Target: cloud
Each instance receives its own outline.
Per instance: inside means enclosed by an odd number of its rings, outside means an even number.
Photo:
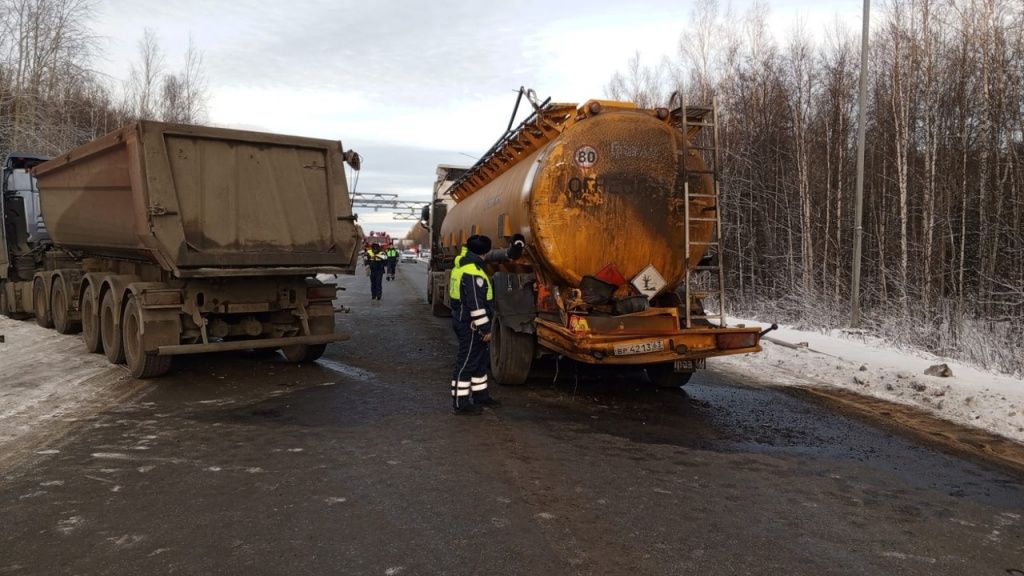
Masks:
[[[648,63],[675,54],[681,33],[688,31],[692,4],[636,0],[627,3],[604,0],[508,0],[499,3],[474,0],[298,0],[287,2],[252,0],[107,0],[99,5],[95,25],[108,54],[100,69],[115,79],[125,79],[145,26],[157,31],[169,70],[178,69],[190,33],[203,53],[210,92],[209,119],[212,124],[337,140],[363,154],[365,160],[357,191],[398,194],[404,199],[429,199],[437,163],[470,164],[500,136],[507,124],[517,89],[523,85],[563,103],[602,97],[605,83],[638,49]],[[802,0],[773,0],[771,18],[779,31],[798,13],[815,29],[832,22],[834,14],[859,16],[859,0],[825,3]],[[388,217],[361,209],[361,216],[406,231],[411,224],[379,221]],[[734,8],[742,14],[750,0],[739,0]]]

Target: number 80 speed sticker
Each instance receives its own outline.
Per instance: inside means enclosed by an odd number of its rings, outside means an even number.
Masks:
[[[598,154],[595,148],[589,145],[585,145],[577,149],[574,154],[574,163],[581,168],[590,168],[594,166],[598,160]]]

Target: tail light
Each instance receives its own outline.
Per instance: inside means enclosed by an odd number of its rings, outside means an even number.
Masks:
[[[333,300],[337,291],[337,287],[333,285],[327,285],[323,286],[311,287],[307,288],[307,300],[313,301],[316,300]]]
[[[757,333],[724,333],[716,336],[718,349],[734,349],[751,348],[757,345],[758,336]]]

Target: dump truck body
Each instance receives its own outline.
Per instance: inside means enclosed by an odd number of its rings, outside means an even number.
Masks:
[[[471,234],[487,234],[501,247],[516,233],[526,238],[527,257],[495,267],[493,278],[498,322],[492,353],[492,372],[501,380],[515,382],[524,379],[534,355],[556,354],[593,364],[646,366],[663,381],[682,381],[708,357],[759,351],[759,331],[752,328],[726,328],[721,313],[713,323],[693,285],[698,272],[715,267],[707,264],[708,248],[717,246],[718,202],[715,172],[692,141],[701,130],[682,121],[682,110],[644,110],[627,103],[592,101],[584,105],[548,104],[540,107],[520,128],[505,135],[479,164],[445,182],[447,172],[439,178],[430,215],[433,243],[428,293],[436,314],[445,312],[447,294],[443,288],[455,254]]]
[[[206,127],[140,122],[36,167],[44,214],[54,243],[64,248],[119,258],[140,259],[157,264],[175,276],[197,276],[205,269],[233,269],[282,267],[308,271],[334,267],[338,273],[351,272],[358,248],[344,173],[342,148],[338,142]]]
[[[338,142],[215,128],[140,121],[34,168],[42,211],[51,242],[30,283],[7,283],[6,291],[32,297],[8,313],[33,313],[42,326],[54,325],[61,333],[82,330],[89,351],[104,351],[113,362],[126,361],[136,376],[153,376],[166,371],[172,355],[252,348],[281,348],[289,360],[310,360],[322,353],[324,344],[346,338],[334,332],[334,287],[314,280],[317,273],[352,274],[360,245],[342,166],[348,157]]]

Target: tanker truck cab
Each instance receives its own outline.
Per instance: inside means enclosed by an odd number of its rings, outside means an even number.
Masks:
[[[760,328],[728,327],[724,313],[725,275],[719,237],[721,218],[719,207],[717,132],[714,107],[645,109],[628,102],[593,100],[581,105],[531,101],[534,110],[525,121],[505,133],[477,164],[453,177],[439,168],[434,201],[424,215],[431,230],[431,260],[428,290],[435,315],[443,315],[447,304],[442,287],[464,240],[473,234],[488,234],[498,248],[507,247],[512,235],[522,234],[527,242],[526,255],[517,261],[491,261],[496,314],[491,351],[491,375],[502,384],[520,384],[528,378],[533,360],[541,356],[566,357],[586,364],[642,367],[651,381],[663,386],[680,386],[711,357],[760,351]]]

